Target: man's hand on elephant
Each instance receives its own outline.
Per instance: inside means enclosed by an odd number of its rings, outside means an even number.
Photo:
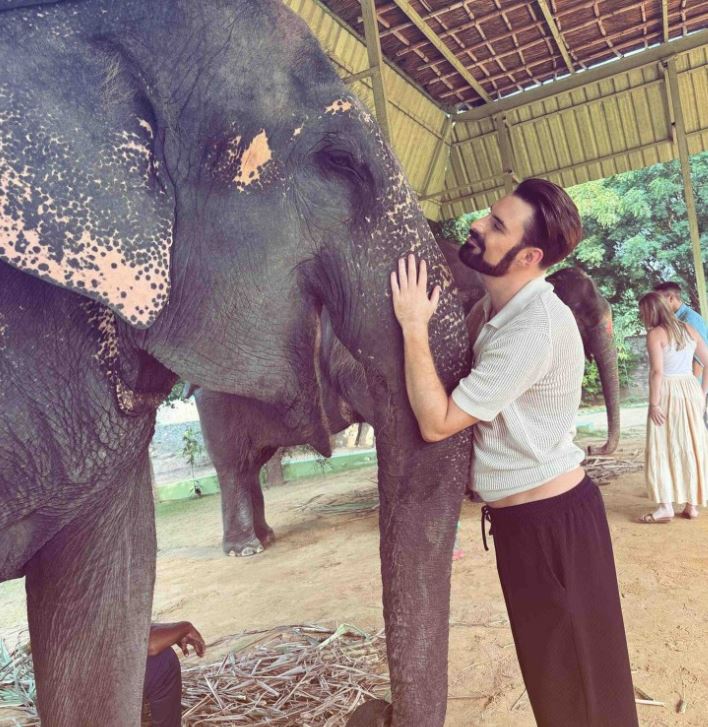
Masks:
[[[186,632],[179,641],[178,644],[185,657],[189,655],[188,647],[192,646],[194,650],[199,657],[203,656],[206,648],[204,640],[200,633],[189,621],[185,623]]]
[[[409,254],[407,259],[399,258],[398,270],[391,273],[391,285],[394,311],[397,319],[402,328],[414,327],[418,326],[426,328],[437,307],[440,298],[441,290],[436,284],[429,298],[427,290],[427,266],[425,260],[421,260],[419,269],[414,254]]]

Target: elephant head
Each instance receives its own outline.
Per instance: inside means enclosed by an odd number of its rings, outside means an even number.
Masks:
[[[319,313],[325,307],[337,337],[362,365],[373,402],[380,468],[382,573],[395,725],[441,726],[445,715],[450,556],[471,450],[469,431],[436,446],[423,443],[405,395],[401,336],[391,308],[387,279],[398,258],[411,251],[428,260],[432,282],[445,290],[431,329],[431,345],[442,380],[450,390],[469,367],[469,342],[452,280],[406,180],[372,117],[342,83],[303,22],[278,2],[151,0],[38,3],[6,0],[0,14],[0,61],[8,71],[0,81],[0,274],[38,278],[73,311],[67,320],[78,327],[81,314],[98,339],[97,350],[85,367],[101,364],[122,413],[138,414],[150,408],[173,374],[210,389],[258,400],[278,408],[285,423],[322,452],[328,452],[328,429],[318,386]],[[134,705],[134,696],[116,694],[120,680],[103,679],[103,688],[80,694],[89,715],[107,701]],[[50,688],[39,679],[40,709]]]

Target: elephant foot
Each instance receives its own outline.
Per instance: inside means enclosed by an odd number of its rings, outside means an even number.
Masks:
[[[392,719],[392,705],[384,700],[377,699],[365,703],[356,709],[349,718],[345,727],[389,727]]]
[[[265,530],[257,530],[256,532],[258,539],[261,543],[264,548],[268,547],[270,545],[275,542],[275,534],[272,528],[267,526]]]
[[[613,443],[607,442],[600,446],[593,446],[589,445],[587,448],[587,456],[597,455],[601,456],[605,455],[609,455],[613,453],[616,449],[617,445]]]
[[[264,547],[258,538],[254,538],[241,542],[223,542],[223,548],[224,552],[227,556],[234,557],[248,557],[256,555],[264,551]]]

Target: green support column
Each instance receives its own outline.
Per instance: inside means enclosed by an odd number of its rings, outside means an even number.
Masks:
[[[708,320],[708,307],[706,303],[706,295],[705,280],[695,199],[691,177],[688,146],[683,111],[681,103],[675,57],[671,58],[665,64],[669,96],[673,115],[675,134],[683,180],[685,197],[695,272],[701,315]]]

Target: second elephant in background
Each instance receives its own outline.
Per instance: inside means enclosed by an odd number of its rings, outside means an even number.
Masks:
[[[187,395],[193,392],[199,415],[205,446],[216,471],[221,492],[223,531],[222,548],[228,556],[250,556],[259,553],[273,540],[274,534],[265,519],[264,500],[259,477],[260,470],[280,447],[305,444],[300,428],[288,426],[285,412],[262,402],[200,388],[188,386]],[[323,308],[320,318],[320,341],[318,371],[323,409],[331,432],[339,432],[355,422],[373,421],[374,408],[366,383],[363,369],[336,337],[327,312]]]
[[[275,537],[266,520],[263,495],[259,478],[260,470],[280,447],[304,444],[302,432],[285,424],[288,418],[274,407],[254,400],[190,386],[194,393],[206,449],[216,469],[221,491],[223,530],[222,548],[228,556],[250,556],[261,552]],[[599,370],[608,417],[608,439],[593,453],[609,454],[616,449],[619,439],[619,383],[616,348],[613,341],[610,305],[600,294],[591,278],[578,268],[563,268],[548,277],[558,295],[571,309],[577,321],[588,360],[595,360]],[[319,378],[325,415],[329,423],[329,431],[337,432],[354,423],[372,421],[373,406],[361,366],[335,336],[327,313],[323,309],[320,320]],[[469,329],[474,338],[479,327],[475,303],[485,293],[475,273],[457,261],[458,245],[438,239],[462,296]]]

